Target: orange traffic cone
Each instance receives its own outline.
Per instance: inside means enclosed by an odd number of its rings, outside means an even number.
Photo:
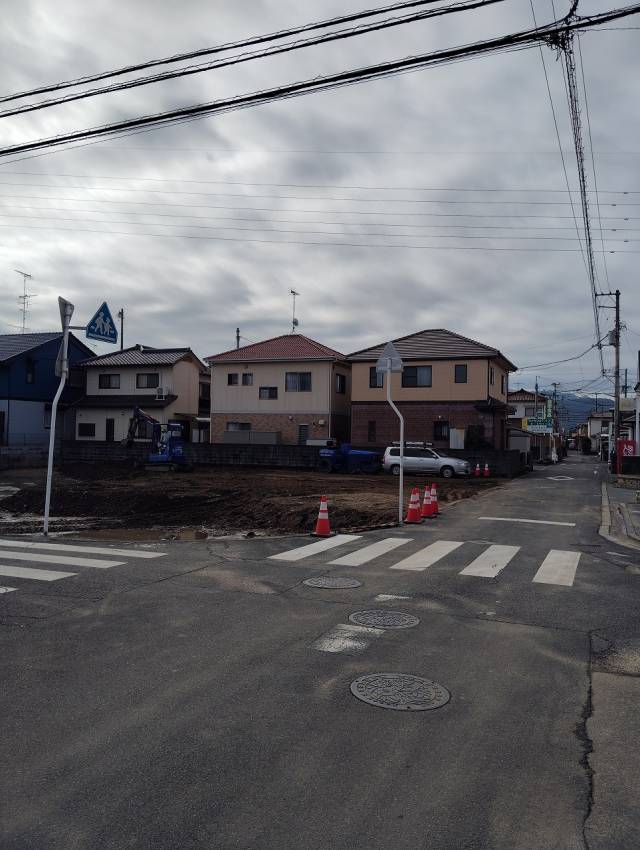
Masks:
[[[483,474],[485,478],[488,478],[490,475],[488,464],[488,463],[485,462],[484,468],[484,472]]]
[[[422,521],[420,501],[418,488],[414,487],[412,491],[408,510],[405,522],[408,523],[421,523]]]
[[[437,488],[435,483],[433,483],[431,489],[431,493],[432,513],[434,517],[438,515],[439,511],[438,499],[437,492]]]
[[[322,495],[320,505],[319,512],[314,532],[314,536],[328,537],[332,535],[331,531],[328,513],[327,497]]]
[[[434,516],[430,485],[426,485],[424,495],[421,514],[422,518],[430,518]]]
[[[474,474],[475,477],[480,477],[480,470],[479,463],[477,463],[476,466]]]

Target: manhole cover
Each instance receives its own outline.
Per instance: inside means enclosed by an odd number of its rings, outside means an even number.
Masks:
[[[357,678],[351,684],[350,689],[354,696],[367,703],[379,707],[404,711],[421,711],[439,708],[447,703],[450,698],[450,694],[446,688],[433,681],[412,675],[391,673],[374,673]]]
[[[414,627],[419,624],[420,620],[413,615],[395,611],[378,610],[357,611],[349,616],[350,621],[359,625],[387,629],[401,629]]]
[[[321,577],[311,578],[302,582],[306,585],[319,588],[338,589],[353,588],[361,586],[362,582],[348,577],[330,576],[319,576]]]

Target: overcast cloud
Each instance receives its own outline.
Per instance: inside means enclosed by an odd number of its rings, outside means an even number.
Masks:
[[[289,331],[292,287],[298,291],[299,331],[345,352],[429,327],[444,327],[497,347],[520,367],[571,357],[594,343],[593,316],[588,280],[571,218],[571,211],[561,191],[565,184],[539,50],[535,49],[469,61],[12,162],[0,161],[0,332],[9,333],[20,320],[16,299],[23,285],[14,268],[32,273],[29,326],[33,331],[56,329],[58,294],[74,302],[78,324],[88,320],[101,300],[126,311],[125,345],[190,346],[202,357],[234,347],[236,325],[247,342]],[[384,4],[330,0],[310,4],[272,0],[160,2],[10,0],[5,3],[0,48],[3,59],[2,94]],[[508,0],[495,6],[177,80],[3,120],[0,141],[3,145],[230,95],[516,31],[533,25],[529,0]],[[622,290],[623,360],[633,386],[640,335],[640,299],[636,271],[640,240],[640,118],[637,95],[640,31],[640,19],[631,18],[612,29],[582,35],[581,42],[603,222],[607,260],[608,281],[598,252],[600,285]],[[553,368],[533,368],[511,380],[512,386],[557,380],[571,390],[599,378],[598,358],[594,351],[582,359]],[[545,55],[572,187],[578,184],[560,63],[547,47]],[[533,0],[539,24],[552,19],[551,1]],[[582,0],[581,14],[597,13],[617,4]],[[602,311],[602,331],[611,327],[612,310]],[[559,15],[567,12],[569,0],[554,0]],[[602,390],[612,385],[604,378],[588,386]],[[613,349],[605,348],[605,365],[612,368]]]

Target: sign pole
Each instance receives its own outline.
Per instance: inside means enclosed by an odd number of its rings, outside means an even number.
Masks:
[[[398,519],[399,525],[403,525],[403,490],[404,468],[404,418],[391,398],[391,358],[387,358],[387,365],[386,375],[387,385],[387,401],[398,417],[400,421],[400,435],[399,458],[400,462],[399,477],[399,492]]]
[[[46,487],[43,530],[44,537],[48,536],[51,490],[57,413],[58,404],[68,376],[68,342],[70,323],[74,308],[73,304],[59,297],[59,304],[63,335],[62,345],[60,353],[60,383],[52,402],[49,445]]]

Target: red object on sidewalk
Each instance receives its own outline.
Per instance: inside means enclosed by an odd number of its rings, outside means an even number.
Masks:
[[[408,510],[405,522],[408,523],[421,523],[422,521],[420,501],[418,488],[414,487],[412,491]]]
[[[483,474],[485,478],[488,478],[490,475],[488,464],[485,461],[484,472]]]
[[[430,485],[426,485],[424,495],[422,506],[422,518],[430,518],[434,517],[433,503],[432,502]]]
[[[327,497],[322,495],[320,505],[319,512],[314,532],[314,536],[328,537],[331,536],[330,521],[329,523]]]
[[[474,474],[475,477],[480,477],[480,467],[478,462],[476,465],[476,466]]]
[[[431,499],[433,516],[437,516],[439,512],[439,506],[438,501],[437,488],[434,482],[431,487]]]
[[[630,440],[619,438],[617,442],[616,455],[616,474],[620,475],[622,472],[622,457],[635,456],[636,446],[635,440]]]

